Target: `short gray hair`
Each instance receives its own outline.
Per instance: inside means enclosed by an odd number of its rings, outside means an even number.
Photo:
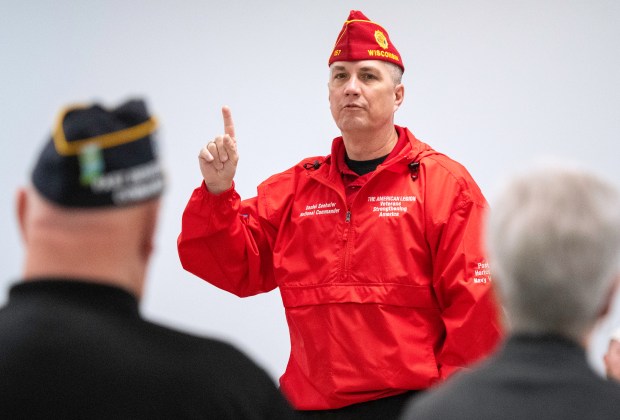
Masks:
[[[387,65],[391,75],[391,77],[394,83],[394,86],[396,86],[402,82],[403,71],[402,68],[395,64],[390,62],[385,62],[386,66]]]
[[[505,188],[491,209],[487,227],[487,242],[494,282],[507,313],[509,328],[516,333],[558,333],[580,342],[596,322],[606,302],[618,272],[620,256],[620,194],[614,186],[592,173],[564,165],[555,164],[515,178]]]

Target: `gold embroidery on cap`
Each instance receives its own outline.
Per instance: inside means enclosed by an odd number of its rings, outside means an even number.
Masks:
[[[388,44],[387,39],[381,30],[376,30],[374,34],[375,38],[375,39],[380,47],[384,49],[388,49]]]

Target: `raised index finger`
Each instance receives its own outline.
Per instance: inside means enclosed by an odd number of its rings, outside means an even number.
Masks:
[[[227,106],[223,106],[222,109],[222,113],[224,124],[224,133],[229,135],[230,137],[234,139],[235,137],[234,122],[233,124],[232,114],[230,108]]]

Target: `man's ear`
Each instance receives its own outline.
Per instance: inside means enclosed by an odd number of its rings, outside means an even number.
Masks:
[[[20,232],[23,242],[27,243],[28,239],[27,234],[26,220],[29,202],[28,201],[28,191],[24,188],[19,188],[16,194],[16,214]]]
[[[143,258],[147,261],[150,257],[153,251],[156,232],[159,217],[160,207],[160,199],[147,203],[145,206],[145,210],[143,213],[144,233],[143,234],[141,250]]]
[[[404,100],[405,90],[404,85],[401,83],[394,88],[395,102],[395,107],[394,111],[396,111],[400,106]]]

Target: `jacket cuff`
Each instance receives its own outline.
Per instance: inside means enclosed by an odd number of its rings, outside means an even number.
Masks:
[[[212,199],[221,197],[225,199],[231,197],[235,191],[235,184],[234,180],[233,180],[230,188],[218,194],[211,193],[206,186],[206,184],[204,180],[201,183],[201,187],[200,189],[203,193],[205,197],[206,197],[210,196]]]

